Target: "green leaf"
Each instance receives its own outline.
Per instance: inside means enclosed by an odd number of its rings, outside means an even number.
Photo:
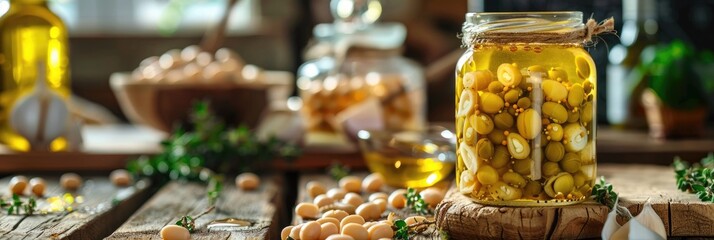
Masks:
[[[695,185],[692,185],[692,189],[698,192],[705,193],[704,190],[705,192],[705,187],[701,185],[697,185],[699,184]]]
[[[402,228],[407,226],[407,224],[404,220],[398,219],[400,220],[396,220],[394,223],[397,228]]]

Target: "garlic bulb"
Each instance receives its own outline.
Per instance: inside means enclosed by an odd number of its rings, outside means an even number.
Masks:
[[[37,77],[33,91],[17,100],[11,110],[9,125],[16,132],[28,140],[32,150],[49,151],[50,142],[65,133],[67,120],[69,111],[64,99],[47,87],[46,78],[46,71],[44,63],[39,63],[37,69]]]

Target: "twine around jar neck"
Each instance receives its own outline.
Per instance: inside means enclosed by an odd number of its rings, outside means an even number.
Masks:
[[[462,40],[463,46],[468,47],[477,44],[494,43],[498,44],[519,43],[538,43],[561,44],[570,44],[575,43],[588,45],[593,43],[593,37],[602,34],[615,33],[614,26],[614,18],[611,17],[599,23],[595,20],[590,18],[583,27],[567,31],[548,31],[520,32],[498,31],[481,31],[483,32],[474,31],[474,25],[470,23],[465,23],[463,27],[463,33]]]

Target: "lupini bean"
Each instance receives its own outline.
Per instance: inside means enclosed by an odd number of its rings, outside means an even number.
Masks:
[[[359,177],[353,176],[346,176],[339,180],[338,184],[339,184],[340,188],[341,188],[348,192],[360,192],[361,190],[361,181]]]
[[[12,194],[23,195],[26,187],[27,187],[28,183],[27,177],[19,175],[14,177],[10,180],[9,185],[10,191]]]
[[[552,120],[556,123],[564,123],[567,121],[568,117],[568,112],[565,108],[565,107],[560,104],[553,102],[545,102],[542,106],[542,110],[543,116],[548,118]]]
[[[513,172],[505,172],[502,177],[504,182],[512,186],[519,188],[523,188],[526,184],[526,179],[521,176],[520,174]]]
[[[424,190],[423,190],[419,193],[422,198],[429,206],[429,207],[434,208],[443,200],[444,196],[444,192],[439,189],[435,188],[428,188]]]
[[[236,185],[239,189],[246,190],[253,190],[257,188],[260,184],[260,179],[256,174],[248,172],[240,174],[236,178]]]
[[[552,142],[549,142],[545,149],[545,155],[548,160],[555,162],[561,161],[565,154],[565,149],[562,143],[560,142],[550,141]]]
[[[288,226],[284,228],[283,228],[281,232],[281,240],[287,240],[287,238],[288,238],[293,227],[294,226]]]
[[[492,160],[491,161],[491,166],[495,168],[501,168],[507,165],[510,161],[510,157],[508,147],[504,146],[497,146],[494,151],[494,156]]]
[[[321,194],[323,195],[319,195],[313,199],[313,203],[319,207],[321,207],[332,204],[336,201],[335,200],[326,196],[327,195]]]
[[[368,231],[368,237],[370,240],[374,240],[383,238],[387,238],[391,239],[393,237],[394,233],[390,225],[383,223],[377,223],[369,228]]]
[[[369,234],[366,228],[360,224],[353,223],[349,223],[341,228],[341,234],[346,235],[348,235],[352,237],[356,240],[368,240],[369,238]]]
[[[566,82],[568,81],[568,77],[567,73],[564,69],[556,67],[555,67],[548,70],[548,76],[549,78],[559,82]]]
[[[339,221],[343,220],[346,217],[350,215],[345,211],[343,210],[330,210],[323,213],[322,218],[334,218],[338,220]]]
[[[342,229],[348,224],[352,223],[359,224],[360,226],[366,222],[364,218],[359,215],[349,215],[341,220],[340,223],[340,229]]]
[[[299,236],[300,236],[300,240],[319,240],[321,235],[321,225],[317,222],[313,221],[309,221],[311,222],[304,223],[300,231]]]
[[[489,85],[493,80],[493,74],[488,70],[480,70],[474,72],[475,82],[476,89],[474,90],[482,91],[487,89]]]
[[[542,126],[541,121],[541,117],[538,112],[532,109],[527,109],[522,113],[518,115],[517,122],[517,127],[518,131],[521,135],[523,137],[527,139],[535,139],[541,131]]]
[[[127,186],[131,184],[132,180],[131,174],[126,170],[124,169],[118,169],[111,172],[109,177],[113,184],[117,186]]]
[[[339,229],[336,224],[329,222],[325,223],[322,223],[321,226],[320,234],[319,239],[326,239],[330,236],[332,235],[339,234]]]
[[[334,199],[335,200],[342,200],[345,196],[347,192],[343,189],[339,188],[333,188],[329,190],[326,193],[327,196]]]
[[[355,240],[352,236],[348,235],[340,234],[337,234],[329,236],[326,240]]]
[[[492,114],[497,112],[503,108],[504,106],[504,100],[498,95],[494,93],[486,92],[484,92],[480,97],[480,102],[479,106],[482,112]]]
[[[64,173],[60,178],[60,185],[65,189],[72,191],[74,191],[80,188],[82,184],[82,179],[78,174],[74,173]]]
[[[318,206],[312,203],[299,203],[295,208],[295,214],[303,218],[312,219],[317,218],[320,214]]]
[[[43,196],[46,188],[45,180],[39,177],[35,177],[31,179],[30,178],[29,185],[30,183],[31,192],[35,195],[39,197]]]
[[[326,193],[326,189],[322,183],[315,181],[311,181],[306,184],[306,189],[311,198],[314,198],[319,195],[324,194]]]
[[[348,192],[342,200],[343,203],[351,205],[355,207],[359,206],[360,204],[364,203],[364,199],[358,194],[352,192]]]
[[[388,204],[387,200],[383,199],[379,198],[381,199],[376,199],[373,201],[372,202],[378,206],[379,206],[380,212],[384,212],[387,208],[387,204]]]
[[[505,130],[509,129],[514,126],[514,121],[513,116],[508,113],[504,112],[495,115],[493,120],[494,124],[497,129]]]
[[[379,173],[372,173],[365,177],[362,183],[362,186],[366,192],[377,192],[381,189],[384,184],[385,181],[383,176]]]
[[[381,199],[388,200],[389,195],[383,192],[376,192],[369,195],[368,200],[369,201],[371,202],[381,198]]]
[[[490,82],[487,88],[489,92],[494,93],[500,93],[503,91],[504,87],[504,85],[498,81],[494,81]]]
[[[492,167],[487,165],[485,165],[478,168],[476,176],[480,183],[487,185],[496,183],[498,180],[498,174],[496,170]]]
[[[391,206],[397,209],[401,209],[405,207],[406,203],[406,198],[404,195],[408,192],[404,189],[398,189],[391,193],[388,200],[390,206]]]
[[[513,166],[513,171],[520,174],[526,175],[530,173],[531,169],[532,160],[529,158],[521,160],[515,160]]]
[[[488,159],[492,158],[494,154],[494,146],[489,139],[485,138],[481,138],[476,144],[477,152],[479,158]]]
[[[380,207],[376,204],[374,203],[368,202],[362,204],[358,206],[356,210],[356,214],[362,216],[365,220],[370,221],[379,219],[381,215]]]
[[[494,128],[494,124],[491,118],[486,114],[479,114],[472,117],[472,121],[471,123],[473,127],[474,125],[476,132],[477,132],[484,135],[490,133]]]
[[[189,240],[190,238],[190,232],[185,228],[181,226],[175,225],[166,225],[161,229],[160,234],[161,238],[165,240]]]

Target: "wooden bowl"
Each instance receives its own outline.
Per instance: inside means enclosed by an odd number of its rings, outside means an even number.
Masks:
[[[197,101],[206,100],[210,101],[212,110],[228,124],[245,124],[252,128],[257,126],[261,118],[270,108],[272,102],[284,102],[292,91],[292,75],[288,73],[266,74],[266,78],[271,80],[255,84],[238,84],[230,82],[220,83],[189,83],[171,84],[142,81],[136,81],[132,78],[130,73],[114,73],[110,78],[110,84],[119,102],[121,109],[132,123],[146,125],[168,133],[172,131],[176,124],[187,123],[189,118],[189,112]]]

